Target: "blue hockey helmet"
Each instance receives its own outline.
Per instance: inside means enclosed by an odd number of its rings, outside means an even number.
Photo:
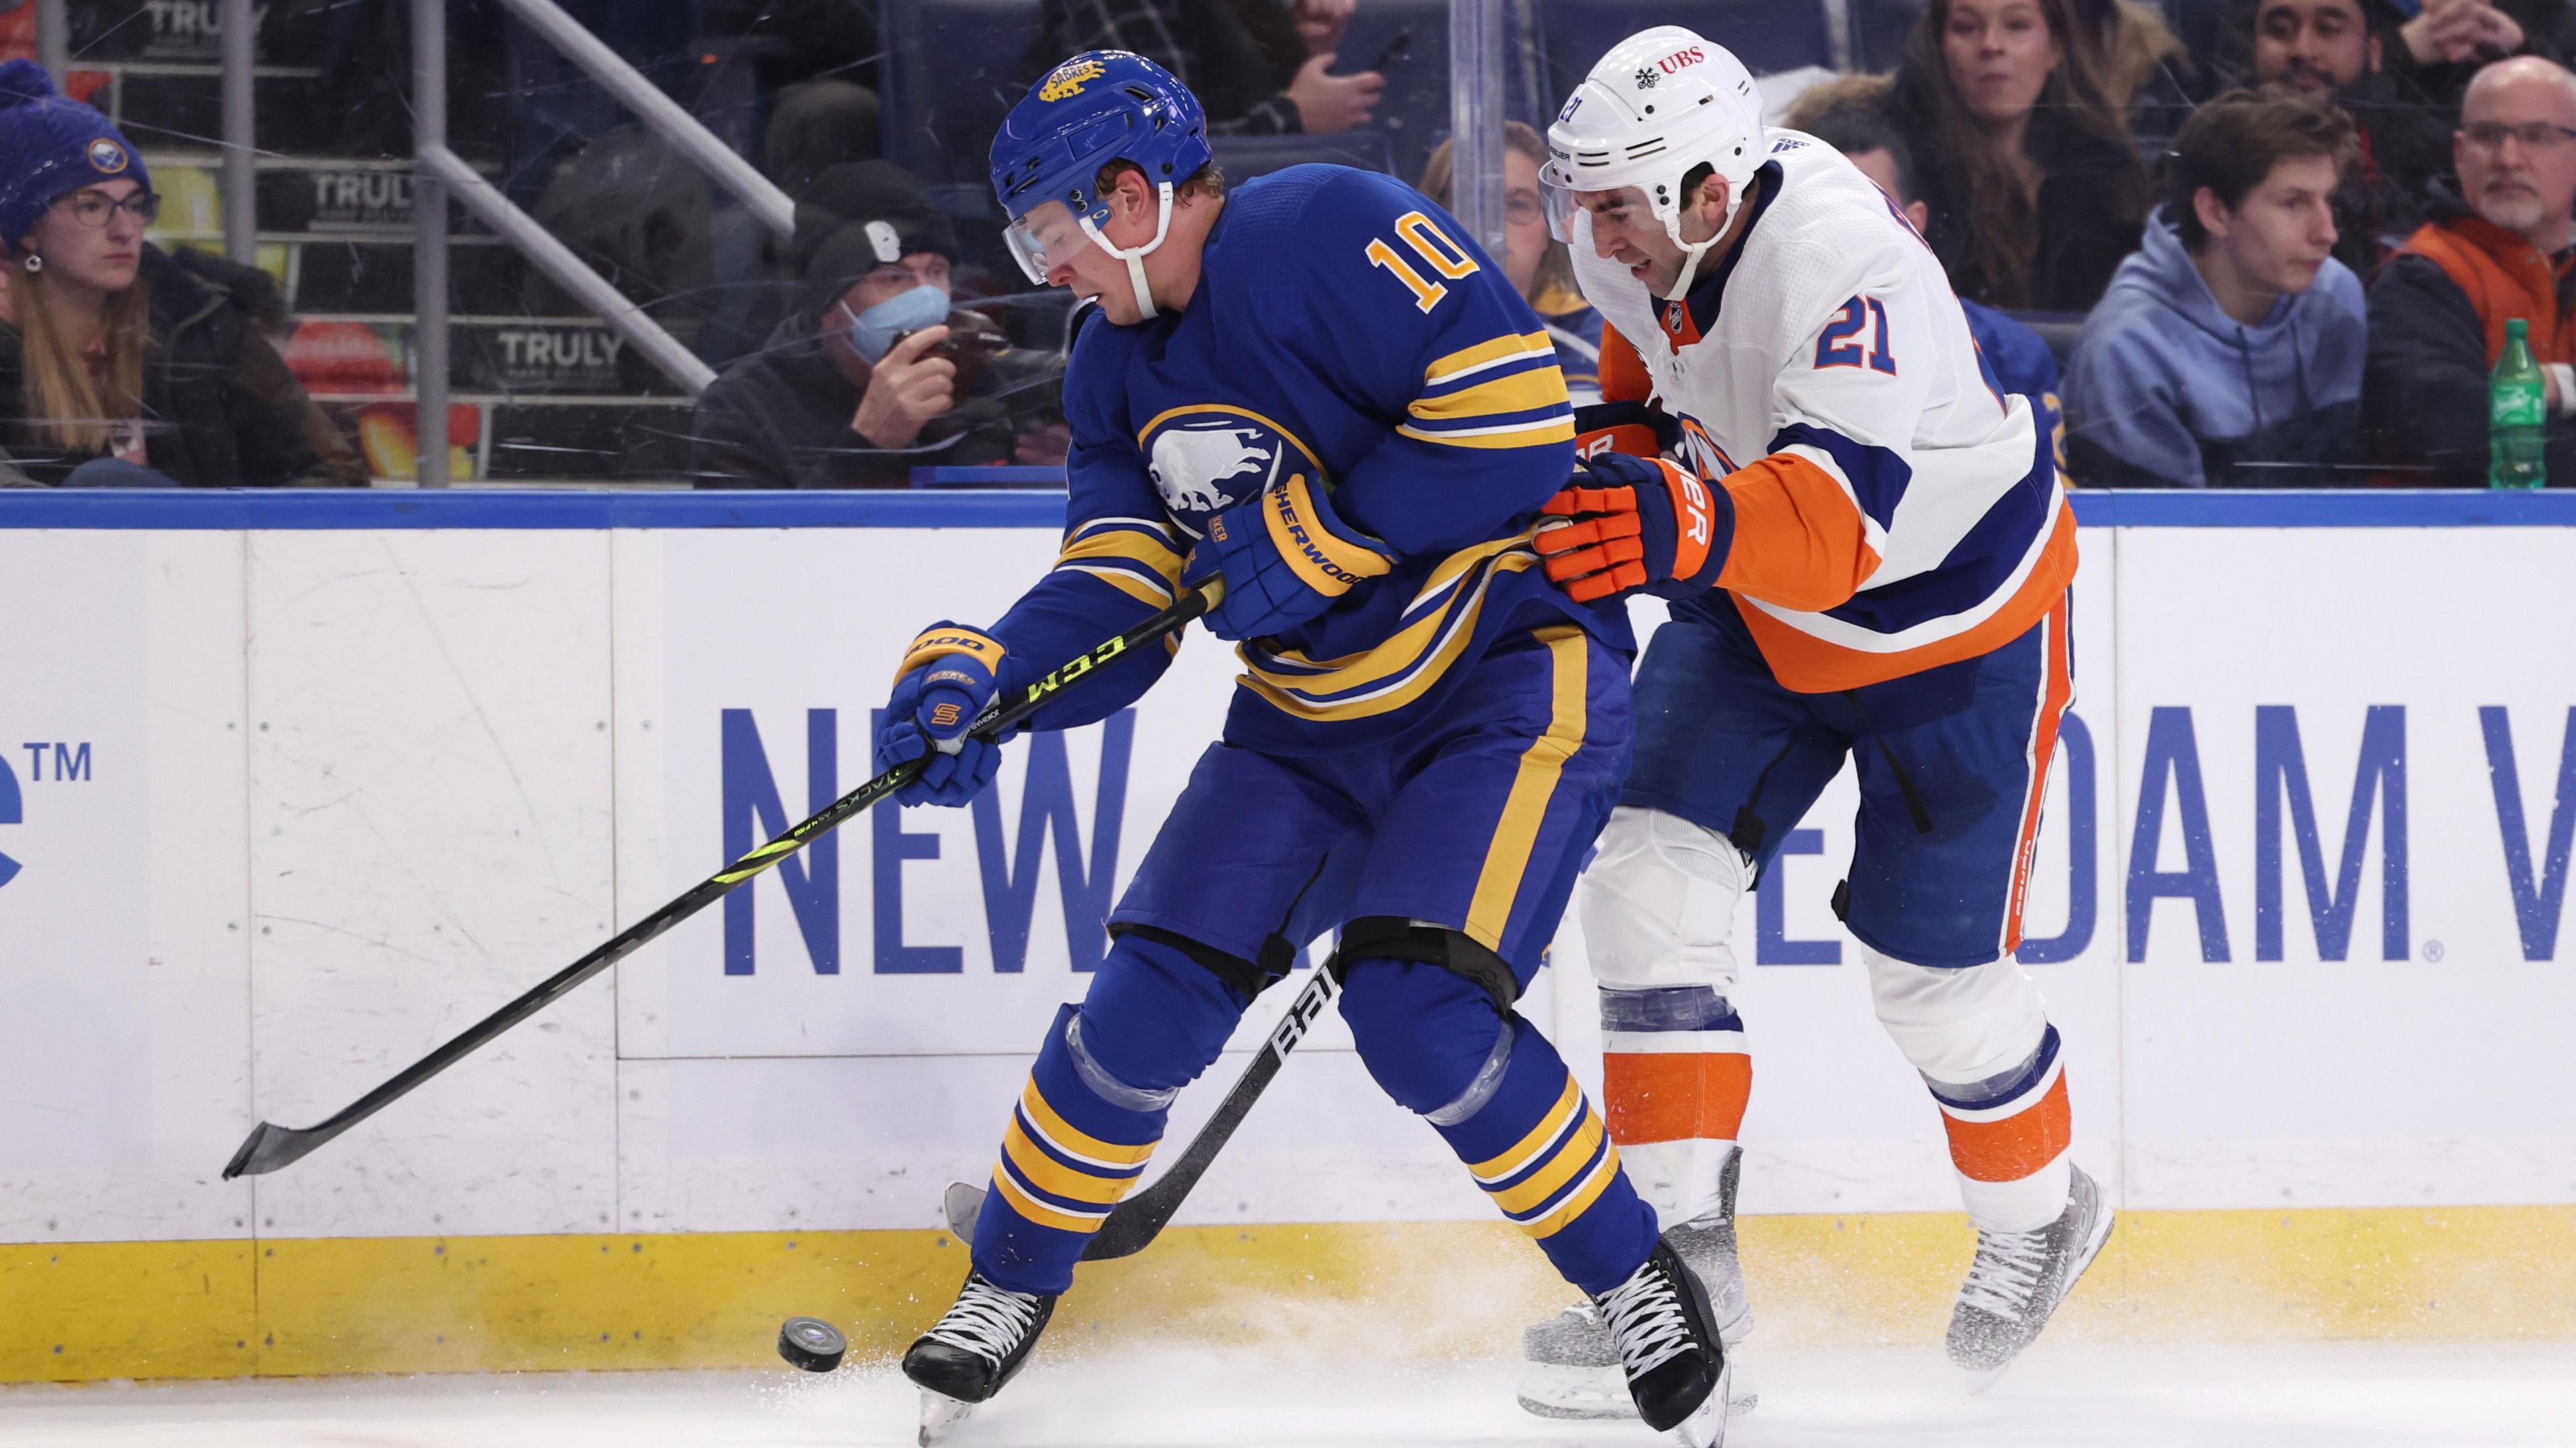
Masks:
[[[1044,284],[1049,268],[1044,233],[1053,232],[1060,248],[1076,228],[1102,249],[1126,261],[1144,317],[1155,316],[1140,260],[1161,245],[1169,228],[1175,187],[1211,161],[1204,110],[1195,96],[1171,73],[1147,58],[1121,50],[1093,50],[1074,56],[1052,70],[1012,108],[994,139],[990,160],[996,195],[1011,220],[1005,235],[1011,250],[1033,282]],[[1123,250],[1107,241],[1099,229],[1112,213],[1095,191],[1099,169],[1117,160],[1135,164],[1158,190],[1159,216],[1153,241]],[[1053,226],[1031,227],[1032,214],[1051,202],[1062,203],[1068,214]]]

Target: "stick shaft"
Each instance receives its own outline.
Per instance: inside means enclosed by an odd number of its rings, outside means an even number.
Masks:
[[[785,858],[903,788],[923,769],[926,760],[915,759],[877,775],[812,816],[725,867],[475,1024],[322,1122],[299,1130],[259,1123],[225,1169],[224,1178],[270,1172],[292,1163],[364,1120]],[[1043,708],[1060,691],[1132,651],[1183,628],[1215,603],[1215,589],[1186,592],[1171,606],[1032,683],[1016,702],[994,701],[969,732],[987,739],[999,738]]]

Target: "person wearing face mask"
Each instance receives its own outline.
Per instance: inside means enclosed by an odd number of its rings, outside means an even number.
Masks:
[[[265,275],[185,253],[175,257],[143,242],[158,206],[143,159],[110,121],[94,108],[57,95],[46,72],[30,60],[0,64],[0,486],[193,486],[358,485],[366,480],[352,447],[297,383],[253,316],[270,293]]]
[[[868,161],[829,168],[799,207],[796,252],[804,279],[793,310],[757,351],[728,368],[701,396],[693,424],[693,476],[701,487],[840,488],[908,486],[913,466],[1062,462],[1065,438],[1056,405],[1062,358],[1005,347],[999,329],[978,314],[951,309],[954,229],[911,176],[890,162]]]

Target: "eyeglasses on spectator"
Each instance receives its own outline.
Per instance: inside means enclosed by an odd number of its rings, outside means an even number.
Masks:
[[[2576,130],[2545,121],[2535,121],[2513,125],[2497,122],[2479,122],[2462,125],[2460,132],[2472,145],[2491,151],[2499,148],[2507,136],[2511,136],[2526,150],[2538,151],[2555,149],[2576,138]]]
[[[58,200],[54,205],[82,226],[91,229],[104,229],[117,211],[123,210],[148,228],[156,222],[162,199],[156,192],[137,192],[119,200],[94,189],[85,189]]]

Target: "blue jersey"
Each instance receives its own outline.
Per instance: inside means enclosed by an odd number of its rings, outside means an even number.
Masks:
[[[1633,649],[1622,608],[1574,604],[1545,582],[1527,537],[1541,505],[1568,482],[1574,462],[1572,411],[1552,340],[1502,272],[1436,203],[1383,174],[1306,164],[1233,189],[1205,245],[1199,283],[1186,308],[1132,327],[1094,323],[1077,341],[1064,388],[1070,429],[1068,525],[1058,565],[993,627],[1017,671],[1048,669],[1172,602],[1183,559],[1214,514],[1300,472],[1328,484],[1338,516],[1385,543],[1398,558],[1389,574],[1357,585],[1315,621],[1239,647],[1246,669],[1225,731],[1228,741],[1277,754],[1319,754],[1379,740],[1425,716],[1498,637],[1571,621],[1621,652]],[[1168,661],[1163,655],[1120,665],[1124,685],[1095,684],[1035,718],[1034,727],[1060,729],[1101,717],[1144,692]]]

